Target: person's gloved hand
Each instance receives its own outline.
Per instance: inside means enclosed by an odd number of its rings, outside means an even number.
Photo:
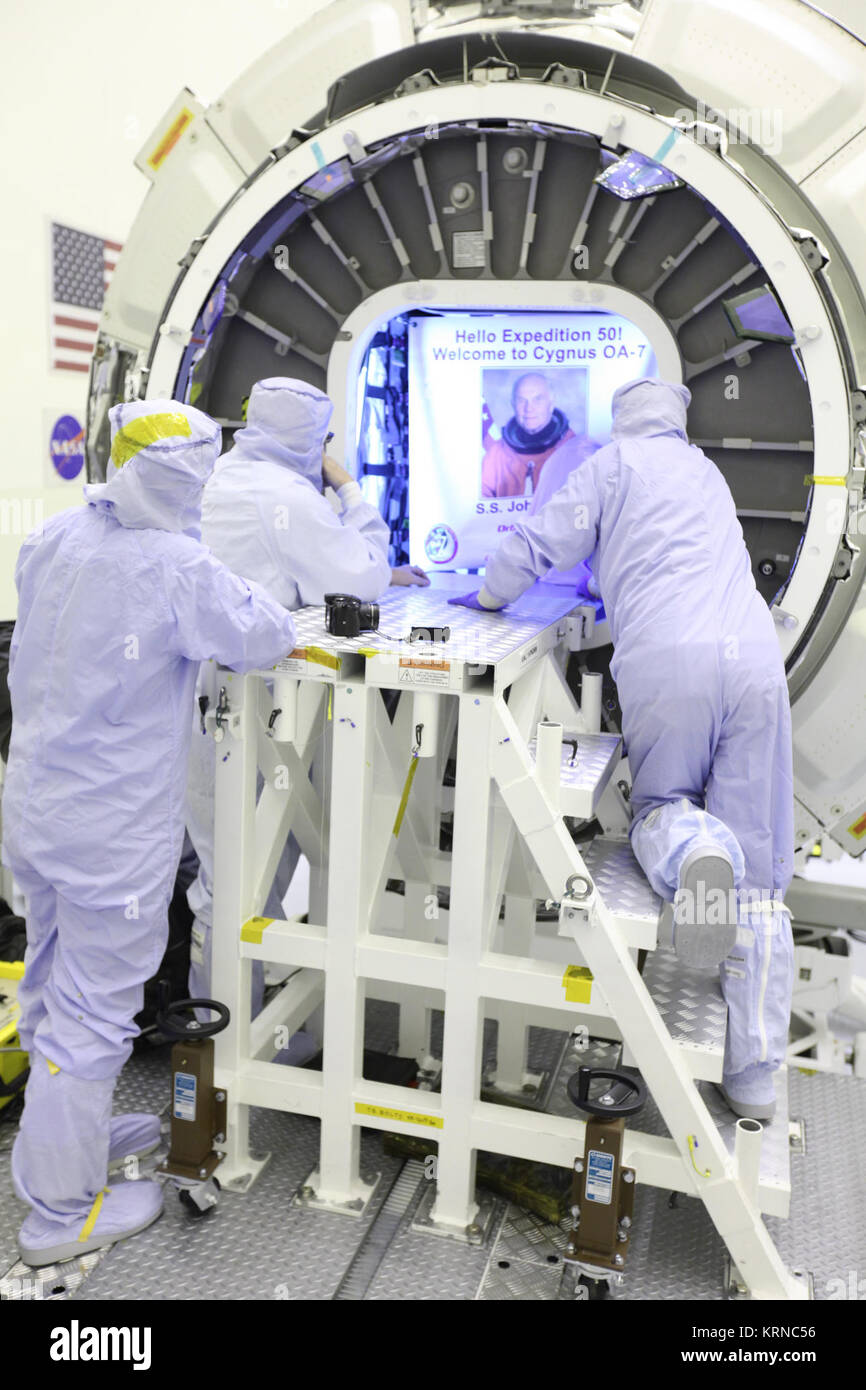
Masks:
[[[426,573],[418,566],[406,565],[391,569],[391,585],[428,587],[431,581]]]
[[[345,484],[354,481],[352,475],[335,460],[323,452],[322,471],[323,485],[332,487],[336,491]]]
[[[478,596],[480,591],[475,591],[461,596],[454,597],[448,600],[448,604],[454,606],[461,606],[476,611],[488,613],[498,611],[498,609],[487,607],[478,601]]]

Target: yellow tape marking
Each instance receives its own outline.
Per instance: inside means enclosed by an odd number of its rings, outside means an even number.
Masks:
[[[372,658],[380,654],[376,649],[358,649],[360,654],[368,658]]]
[[[419,759],[413,758],[408,771],[393,828],[393,836],[398,837],[405,813],[412,785],[418,765]]]
[[[689,1134],[688,1141],[689,1151],[693,1168],[701,1177],[708,1178],[711,1176],[711,1169],[699,1169],[695,1161],[695,1153],[698,1147],[698,1142],[695,1136]]]
[[[142,449],[166,438],[189,437],[193,434],[189,420],[182,413],[163,413],[143,416],[129,421],[118,431],[113,440],[111,450],[111,459],[117,469],[121,468],[125,463]]]
[[[804,482],[807,486],[813,484],[834,485],[847,486],[848,482],[847,476],[816,475],[805,475]]]
[[[387,1108],[380,1106],[356,1102],[354,1113],[433,1128],[443,1128],[445,1120],[441,1117]]]
[[[108,1192],[107,1188],[99,1192],[92,1206],[78,1239],[79,1242],[85,1242],[89,1237],[93,1229],[97,1219],[103,1202],[104,1197]]]
[[[585,1003],[591,1002],[591,992],[593,977],[592,973],[586,966],[569,965],[566,969],[562,979],[562,984],[565,991],[566,1002]]]
[[[255,916],[243,924],[240,933],[240,940],[254,944],[261,944],[264,931],[276,920],[259,916]]]
[[[184,106],[147,161],[151,168],[157,170],[177,143],[186,128],[194,119],[194,113]]]
[[[313,646],[305,648],[305,654],[307,662],[314,662],[325,666],[338,672],[341,665],[341,657],[322,649]]]
[[[0,978],[4,978],[17,981],[23,979],[24,975],[24,961],[6,962],[0,961]]]

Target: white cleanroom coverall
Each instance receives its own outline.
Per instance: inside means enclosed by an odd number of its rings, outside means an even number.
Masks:
[[[23,1257],[36,1264],[75,1254],[141,1229],[162,1209],[157,1183],[121,1183],[106,1192],[112,1091],[138,1031],[132,1019],[142,1007],[143,987],[162,959],[167,936],[167,911],[181,849],[190,716],[199,661],[213,657],[239,671],[275,663],[294,646],[292,617],[264,591],[243,581],[213,557],[199,540],[201,490],[219,452],[220,430],[205,414],[175,401],[146,401],[113,407],[111,478],[83,489],[87,505],[54,516],[22,546],[16,569],[19,608],[10,661],[13,727],[4,801],[4,854],[27,899],[27,946],[19,1028],[32,1068],[11,1170],[18,1194],[33,1207],[18,1237]]]

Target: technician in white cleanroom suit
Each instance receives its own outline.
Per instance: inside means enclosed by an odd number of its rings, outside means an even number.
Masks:
[[[428,584],[422,571],[406,567],[392,571],[388,559],[389,529],[376,509],[363,501],[358,483],[323,452],[333,405],[326,394],[306,382],[288,378],[269,378],[255,384],[250,395],[245,428],[236,433],[233,447],[220,459],[203,497],[203,538],[216,556],[241,576],[258,581],[288,610],[323,603],[325,592],[345,592],[373,602],[391,583]],[[187,896],[195,916],[191,952],[190,990],[193,997],[210,995],[215,745],[199,728],[192,745],[187,817],[188,829],[202,867]],[[263,915],[281,917],[281,903],[298,859],[298,844],[290,837]],[[339,517],[322,493],[325,483],[335,489],[341,506]],[[260,1002],[261,966],[254,976],[254,1010]]]
[[[167,913],[181,848],[190,716],[199,661],[212,656],[239,671],[275,663],[294,645],[294,622],[282,606],[220,564],[199,541],[201,492],[219,452],[220,430],[205,414],[170,400],[117,405],[110,412],[113,439],[108,483],[84,487],[86,506],[53,517],[23,544],[16,567],[19,607],[9,664],[13,727],[4,799],[4,854],[27,900],[27,943],[19,1031],[31,1065],[20,1129],[11,1156],[17,1194],[32,1206],[18,1236],[22,1259],[34,1266],[76,1256],[138,1232],[157,1218],[162,1208],[162,1187],[150,1181],[107,1183],[109,1163],[156,1147],[160,1128],[157,1116],[110,1116],[115,1080],[131,1050],[145,983],[161,961],[167,937]]]
[[[793,951],[789,915],[781,902],[793,873],[793,795],[790,714],[785,674],[772,618],[756,588],[733,500],[720,471],[686,436],[687,389],[644,378],[620,388],[613,396],[612,442],[581,464],[537,516],[518,524],[488,562],[483,590],[463,601],[492,609],[515,600],[536,578],[591,557],[616,648],[611,666],[623,710],[623,733],[632,776],[632,846],[655,891],[674,904],[674,949],[688,963],[706,966],[722,961],[722,988],[730,1012],[722,1089],[737,1114],[770,1119],[775,1105],[773,1074],[784,1060],[792,989]]]

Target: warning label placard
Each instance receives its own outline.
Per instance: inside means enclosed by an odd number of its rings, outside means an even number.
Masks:
[[[450,673],[451,663],[447,661],[419,658],[401,658],[399,662],[398,683],[405,684],[445,687],[450,686]]]

